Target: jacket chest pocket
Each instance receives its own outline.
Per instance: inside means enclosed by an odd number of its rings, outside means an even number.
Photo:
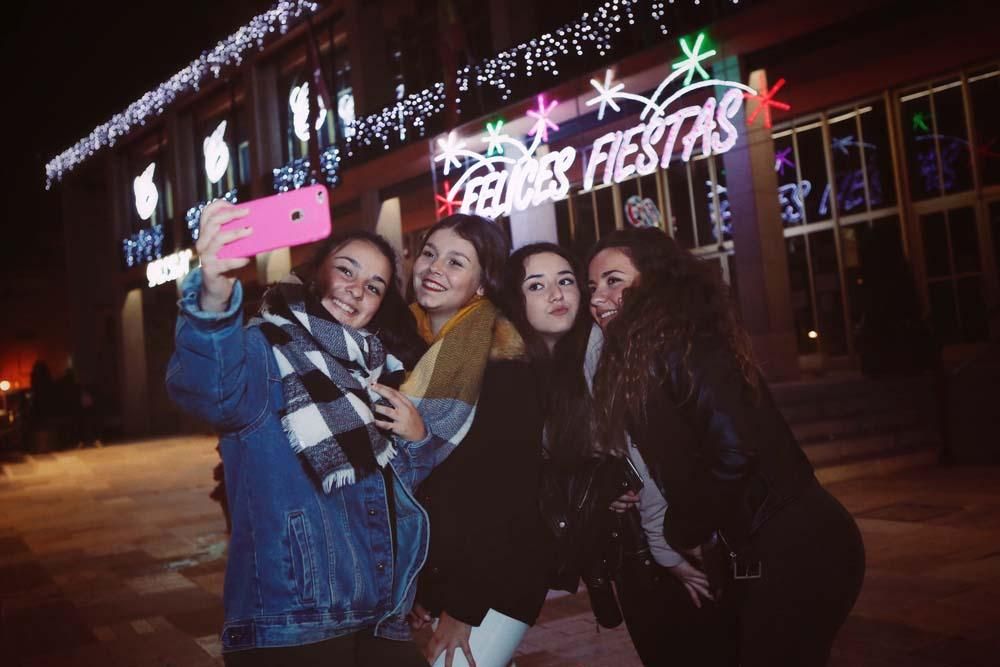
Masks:
[[[288,538],[291,569],[290,577],[295,589],[300,603],[308,605],[314,604],[316,600],[316,575],[314,553],[312,549],[308,523],[302,511],[295,511],[288,514]]]

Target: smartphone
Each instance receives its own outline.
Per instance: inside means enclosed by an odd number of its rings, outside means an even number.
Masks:
[[[250,209],[247,216],[226,223],[219,230],[226,231],[249,227],[253,229],[253,234],[224,245],[216,255],[220,258],[252,257],[257,254],[281,248],[304,244],[326,238],[331,233],[331,221],[328,190],[323,184],[317,184],[292,191],[237,204],[241,208]]]
[[[629,457],[626,455],[622,457],[625,463],[625,480],[623,484],[627,489],[638,493],[644,487],[644,480]]]

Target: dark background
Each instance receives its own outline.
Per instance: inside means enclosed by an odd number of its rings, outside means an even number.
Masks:
[[[2,57],[5,85],[2,175],[5,194],[0,230],[0,351],[15,345],[50,349],[61,336],[68,352],[66,305],[73,297],[65,271],[59,183],[46,192],[44,164],[149,90],[154,88],[253,17],[269,8],[273,0],[218,0],[206,3],[189,0],[150,4],[112,0],[94,3],[59,1],[42,3],[15,3],[3,22]],[[73,277],[73,289],[86,289],[86,277]]]

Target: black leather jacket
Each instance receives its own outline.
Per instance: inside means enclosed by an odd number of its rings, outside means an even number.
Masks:
[[[721,530],[732,544],[744,544],[763,523],[815,481],[813,469],[777,407],[762,377],[755,392],[747,388],[736,360],[720,342],[707,337],[693,345],[685,369],[679,368],[675,357],[663,383],[663,390],[646,407],[644,421],[634,420],[629,430],[669,506],[664,517],[665,538],[674,548],[692,548],[709,542],[716,531]]]
[[[623,618],[611,584],[619,575],[620,569],[629,559],[636,564],[653,565],[637,508],[632,508],[624,514],[617,514],[609,509],[610,502],[630,488],[623,459],[604,455],[578,461],[575,465],[558,465],[548,460],[543,468],[540,498],[540,508],[545,523],[554,539],[555,557],[548,575],[548,587],[575,593],[581,578],[586,586],[594,615],[602,627],[613,628],[620,624]]]

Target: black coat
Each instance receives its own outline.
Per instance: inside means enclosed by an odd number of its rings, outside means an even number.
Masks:
[[[815,482],[813,470],[777,407],[762,377],[756,393],[747,388],[736,360],[718,340],[708,338],[694,343],[685,369],[679,367],[674,358],[661,389],[646,406],[645,420],[634,419],[629,431],[669,505],[664,518],[665,538],[674,548],[689,549],[708,542],[717,529],[736,545],[747,541],[760,525]]]
[[[420,578],[417,599],[435,617],[443,611],[461,621],[478,626],[490,607],[530,625],[536,621],[547,592],[545,577],[552,548],[542,525],[537,503],[541,465],[543,417],[536,379],[526,361],[506,360],[489,362],[485,370],[476,415],[468,434],[454,452],[421,485],[417,496],[430,515],[431,537],[429,556]]]

